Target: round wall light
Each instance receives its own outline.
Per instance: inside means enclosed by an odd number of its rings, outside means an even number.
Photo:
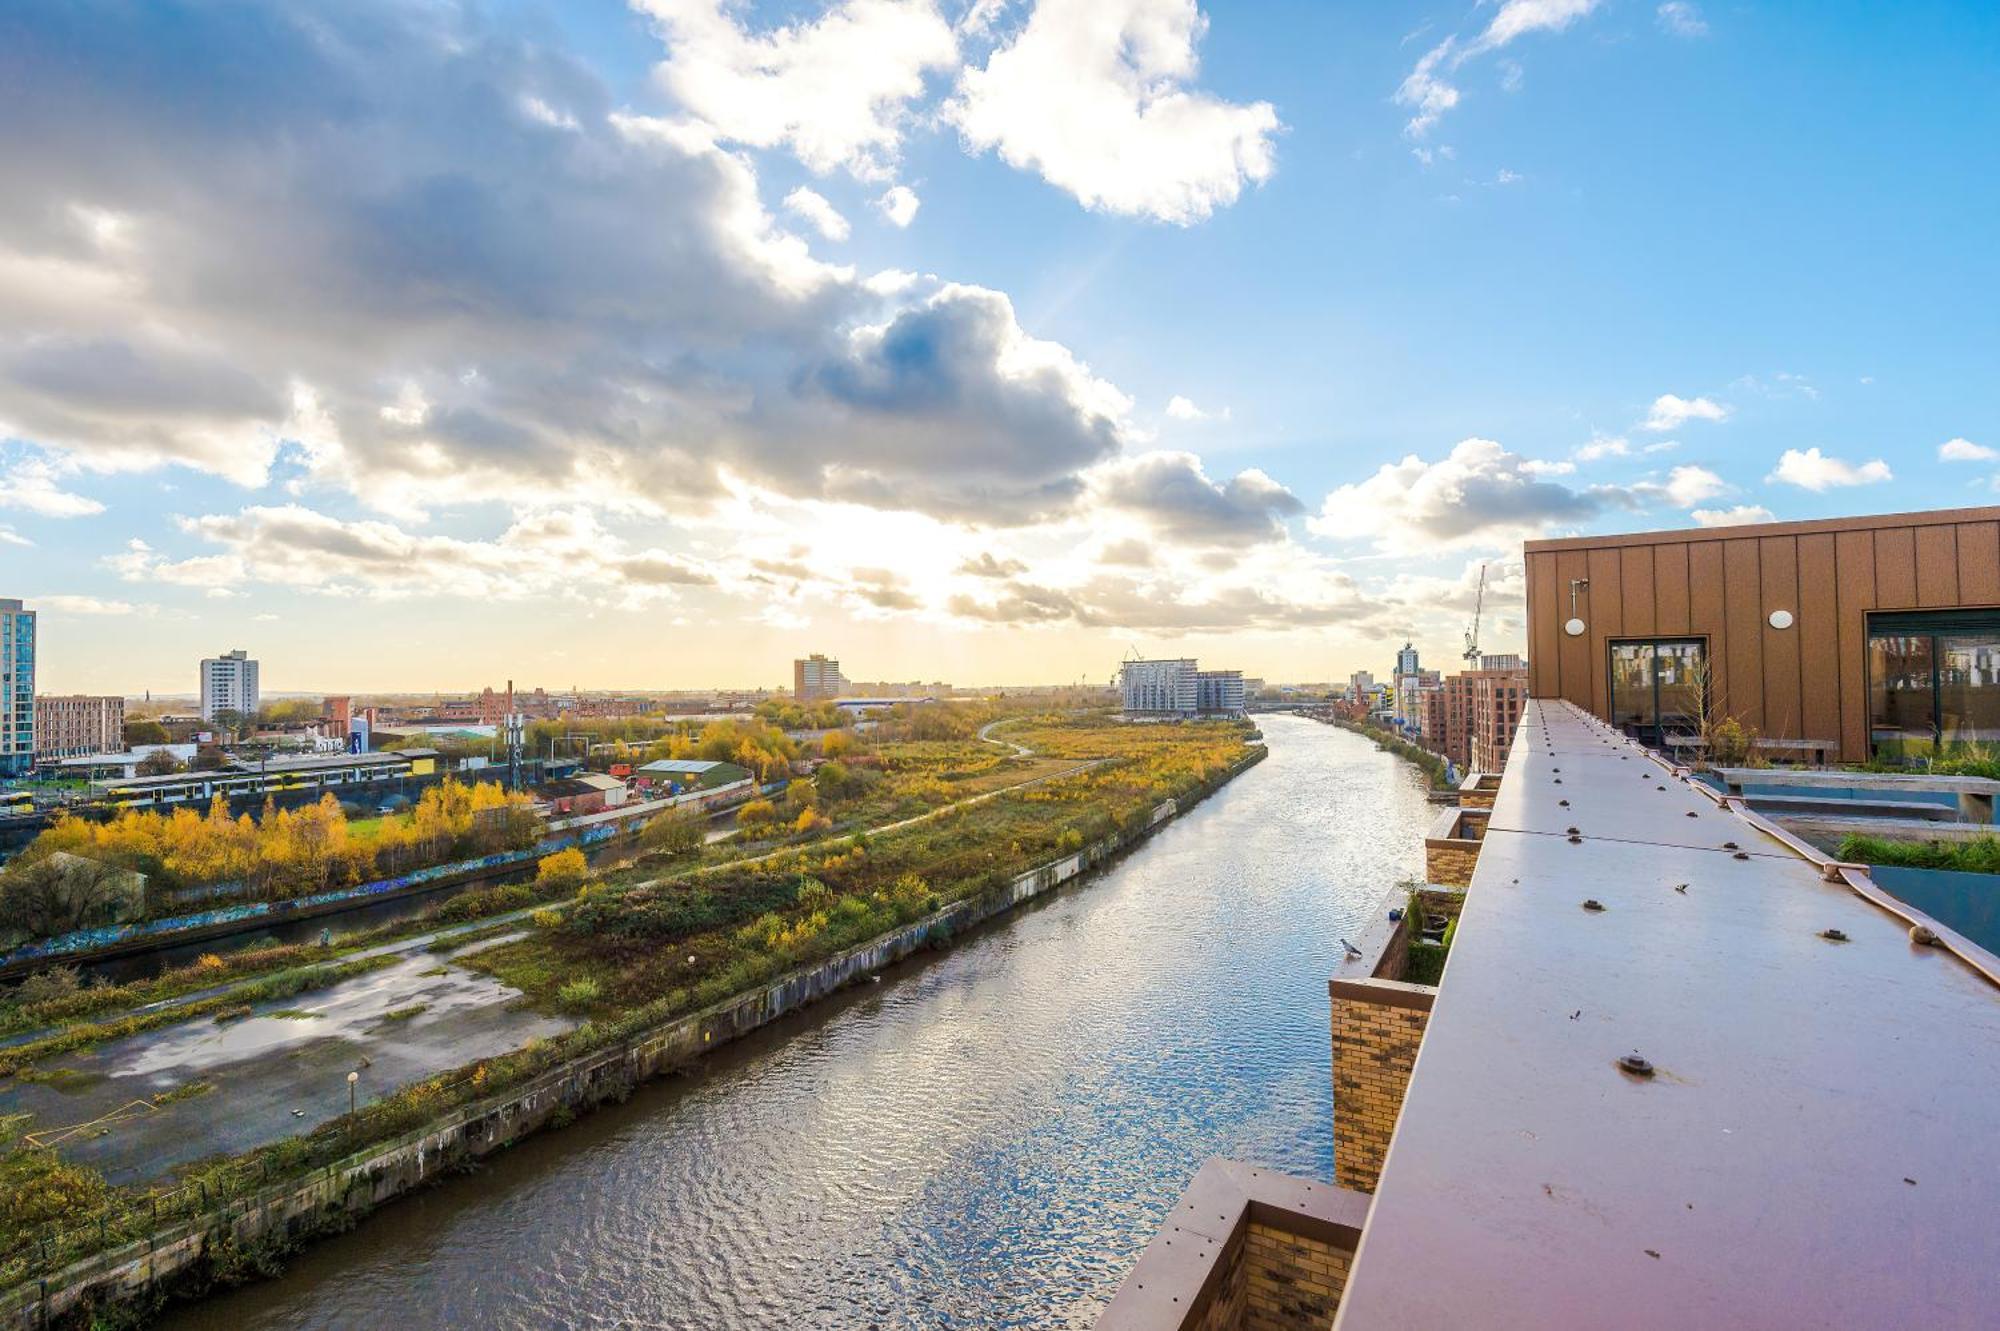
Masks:
[[[1583,619],[1572,617],[1564,625],[1564,632],[1570,636],[1582,636],[1588,628]]]
[[[1794,616],[1790,611],[1781,609],[1770,612],[1768,623],[1773,629],[1782,630],[1790,628],[1794,622]]]

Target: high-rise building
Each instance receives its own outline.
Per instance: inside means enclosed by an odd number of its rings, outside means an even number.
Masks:
[[[1197,671],[1196,677],[1197,695],[1196,708],[1200,713],[1234,715],[1244,712],[1247,694],[1246,682],[1240,670]]]
[[[36,612],[26,609],[20,599],[0,599],[0,775],[21,775],[32,767],[35,751],[34,705],[36,638]]]
[[[125,699],[120,696],[65,695],[47,695],[34,698],[34,752],[39,761],[122,751]]]
[[[1246,683],[1240,670],[1199,670],[1197,661],[1189,657],[1151,660],[1129,660],[1121,664],[1120,685],[1123,710],[1130,716],[1165,717],[1190,717],[1200,715],[1237,715],[1243,712],[1247,696]]]
[[[1199,704],[1198,664],[1191,658],[1149,660],[1129,660],[1121,663],[1120,684],[1123,711],[1128,715],[1183,716],[1196,714]]]
[[[218,713],[226,711],[249,717],[254,715],[260,708],[259,663],[249,658],[243,649],[234,649],[217,658],[203,658],[200,667],[200,714],[203,720],[214,720]]]
[[[1420,672],[1419,654],[1411,643],[1407,642],[1397,653],[1394,675],[1399,678],[1408,675],[1416,675]]]
[[[845,690],[846,682],[841,673],[839,661],[814,652],[809,658],[795,659],[793,693],[795,700],[803,702],[839,697]]]

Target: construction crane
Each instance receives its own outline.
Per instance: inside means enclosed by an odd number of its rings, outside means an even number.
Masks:
[[[1474,613],[1471,624],[1465,634],[1465,648],[1461,656],[1468,662],[1476,664],[1480,654],[1478,643],[1479,628],[1483,610],[1483,597],[1486,578],[1487,564],[1482,562],[1480,566]]]

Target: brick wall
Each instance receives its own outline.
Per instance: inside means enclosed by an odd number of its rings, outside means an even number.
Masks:
[[[1427,839],[1425,845],[1425,876],[1427,881],[1448,886],[1468,886],[1478,857],[1478,842],[1457,839]]]
[[[1428,1020],[1430,990],[1414,985],[1389,986],[1380,981],[1340,984],[1330,999],[1335,1131],[1335,1182],[1340,1186],[1370,1193],[1374,1191]],[[1372,988],[1384,998],[1397,998],[1401,1002],[1375,1001],[1359,996]]]
[[[1243,1253],[1245,1283],[1242,1331],[1327,1331],[1336,1313],[1352,1259],[1352,1251],[1310,1237],[1253,1221],[1248,1227]]]

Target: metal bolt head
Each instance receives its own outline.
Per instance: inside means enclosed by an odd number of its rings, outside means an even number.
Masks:
[[[1619,1058],[1616,1063],[1620,1070],[1632,1076],[1643,1079],[1653,1077],[1655,1069],[1650,1062],[1635,1051]]]
[[[1920,925],[1913,925],[1909,931],[1910,941],[1914,944],[1922,946],[1935,946],[1939,944],[1939,939],[1935,932],[1928,927]]]
[[[1819,937],[1831,942],[1845,942],[1849,940],[1845,932],[1837,928],[1828,928],[1820,932]]]
[[[1582,902],[1582,908],[1587,911],[1594,912],[1601,912],[1606,909],[1603,904],[1596,899],[1592,898]]]

